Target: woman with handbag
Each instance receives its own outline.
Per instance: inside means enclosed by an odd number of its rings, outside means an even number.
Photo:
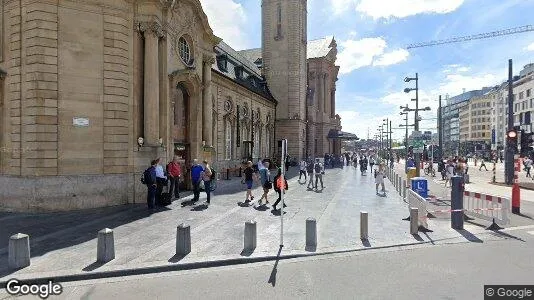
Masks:
[[[269,162],[265,162],[262,164],[258,164],[259,169],[260,179],[263,189],[263,194],[261,198],[259,199],[258,204],[262,206],[262,201],[265,197],[265,199],[266,204],[269,204],[267,196],[269,191],[272,187],[272,183],[270,179],[269,164]]]
[[[378,189],[380,184],[382,188],[382,193],[385,193],[385,187],[384,183],[385,173],[384,163],[380,163],[378,170],[375,170],[375,180],[376,190],[376,194],[379,195],[379,191]]]

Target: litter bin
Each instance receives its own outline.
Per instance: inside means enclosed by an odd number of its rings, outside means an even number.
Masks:
[[[411,182],[412,178],[416,177],[416,168],[412,167],[411,167],[407,169],[407,178],[408,186],[411,186]]]
[[[426,178],[420,177],[413,177],[411,181],[411,189],[418,194],[424,199],[428,198],[428,183]]]

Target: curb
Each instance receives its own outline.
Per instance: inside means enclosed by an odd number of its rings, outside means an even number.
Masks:
[[[48,284],[49,281],[61,283],[64,282],[72,282],[86,280],[98,279],[151,274],[156,273],[209,268],[238,265],[262,262],[293,259],[297,258],[321,256],[327,255],[349,253],[370,250],[385,249],[399,247],[404,247],[432,243],[432,241],[418,241],[420,242],[407,243],[383,246],[322,252],[320,253],[307,253],[280,255],[274,255],[250,258],[239,258],[227,259],[199,262],[194,262],[181,264],[152,266],[146,267],[121,269],[97,272],[80,273],[76,274],[32,278],[19,280],[25,284]],[[0,282],[0,289],[5,289],[9,280]]]

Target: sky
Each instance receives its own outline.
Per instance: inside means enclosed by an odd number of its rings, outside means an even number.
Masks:
[[[419,79],[419,107],[431,107],[430,112],[421,112],[420,130],[436,131],[438,100],[440,94],[444,100],[447,96],[454,96],[466,91],[499,84],[508,78],[508,59],[513,59],[514,74],[518,74],[525,64],[534,62],[534,32],[529,32],[480,40],[405,50],[408,44],[495,31],[532,24],[529,15],[534,9],[534,0],[308,0],[308,40],[334,35],[338,46],[338,54],[336,64],[340,66],[336,94],[336,109],[341,118],[343,130],[357,134],[361,138],[373,137],[385,117],[392,120],[394,139],[402,140],[405,130],[398,126],[406,121],[399,114],[401,105],[415,106],[415,92],[403,93],[404,88],[415,86],[414,82],[404,83],[405,76],[414,77],[417,71]],[[200,0],[214,33],[236,50],[261,47],[261,0]],[[415,116],[410,113],[410,125]]]

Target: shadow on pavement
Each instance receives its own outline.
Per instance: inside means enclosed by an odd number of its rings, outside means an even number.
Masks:
[[[97,238],[97,232],[105,228],[112,229],[150,216],[163,210],[169,210],[164,207],[151,211],[146,208],[146,204],[130,204],[119,206],[78,211],[40,214],[20,214],[20,217],[4,221],[0,230],[0,273],[0,277],[6,276],[17,270],[7,270],[8,252],[7,248],[10,236],[19,232],[30,235],[30,251],[31,257],[37,257],[56,250],[75,246]],[[85,268],[96,268],[99,266],[91,265]]]
[[[464,229],[463,230],[455,229],[458,233],[459,233],[465,238],[469,241],[472,242],[479,243],[483,243],[483,241],[470,232]]]
[[[187,256],[185,253],[185,255],[183,254],[176,254],[168,260],[168,262],[173,263],[177,263]]]
[[[200,204],[202,205],[198,205],[192,208],[191,207],[191,211],[203,211],[207,209],[208,207],[208,205],[206,204]]]
[[[421,242],[425,240],[418,234],[412,234],[412,235],[416,240]]]
[[[363,239],[361,240],[364,247],[370,247],[372,246],[369,240],[367,239]]]
[[[277,254],[277,258],[274,265],[268,281],[269,284],[270,282],[272,286],[275,287],[276,283],[277,267],[279,262],[280,256],[283,246],[281,245],[279,249]]]
[[[97,269],[106,264],[101,262],[96,261],[82,269],[82,271],[89,272],[93,271]]]
[[[254,206],[254,209],[258,211],[266,211],[270,208],[268,207],[264,204],[263,204],[259,206]]]

